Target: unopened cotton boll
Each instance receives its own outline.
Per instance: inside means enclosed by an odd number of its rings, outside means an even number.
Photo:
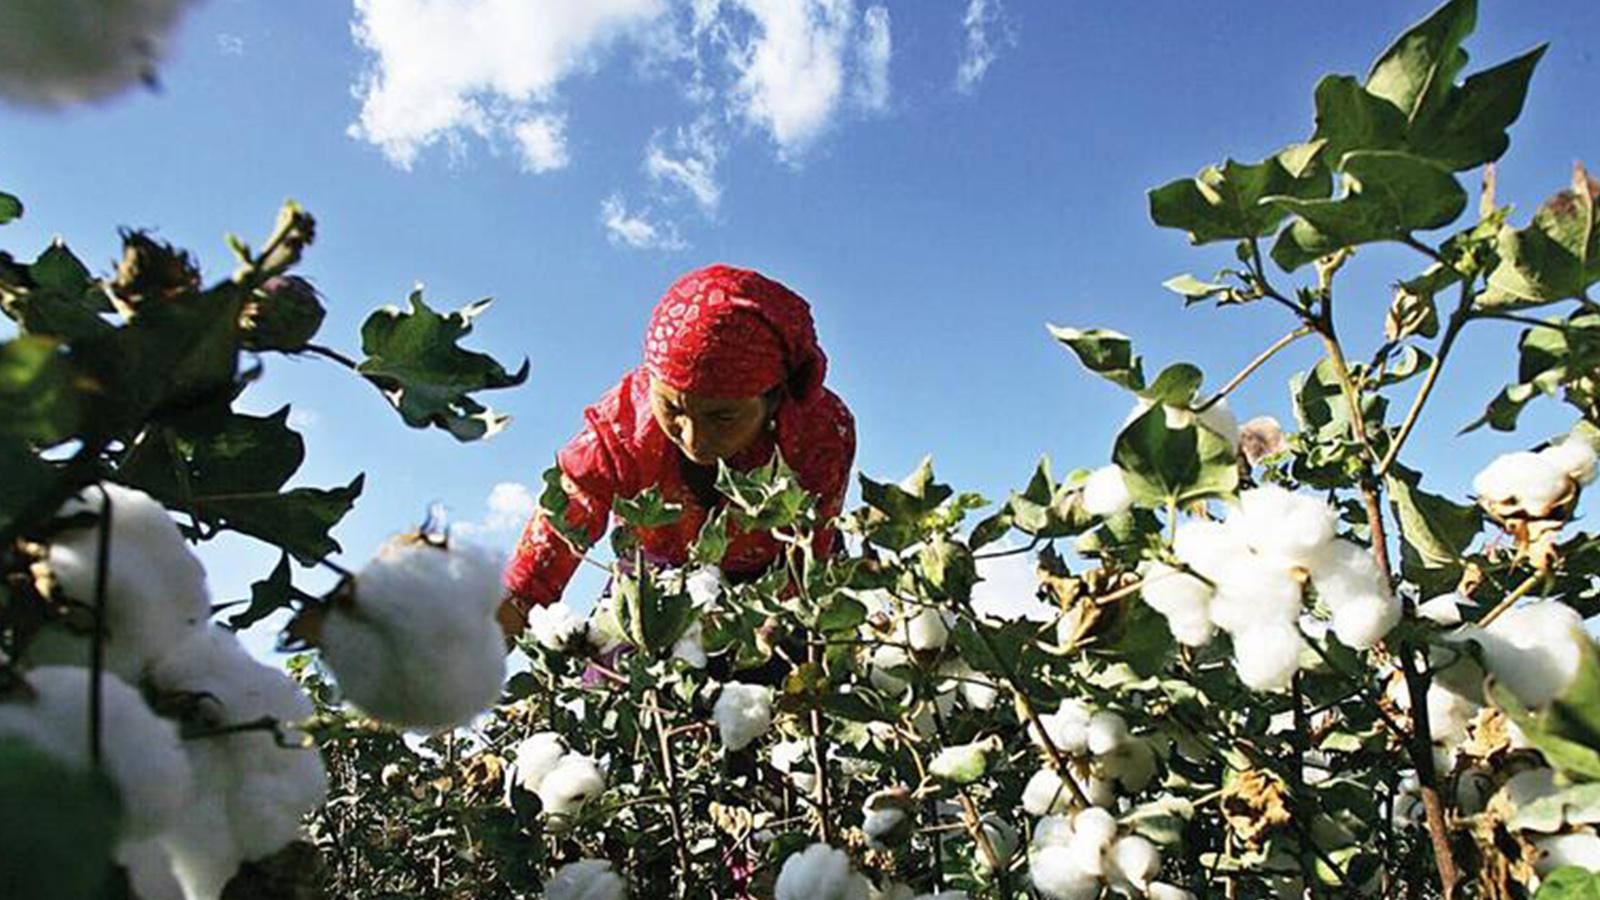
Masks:
[[[850,857],[844,852],[822,843],[815,843],[788,858],[781,869],[775,887],[775,900],[868,900],[872,890],[870,883],[852,867]]]
[[[942,649],[948,641],[949,633],[945,616],[942,611],[932,607],[924,607],[909,619],[906,626],[909,644],[913,650],[927,652]]]
[[[1128,835],[1115,840],[1107,854],[1107,877],[1115,885],[1126,885],[1142,892],[1146,890],[1151,880],[1160,870],[1161,856],[1155,845],[1145,838],[1137,835]]]
[[[1121,514],[1130,508],[1133,501],[1123,472],[1117,465],[1109,465],[1096,470],[1089,476],[1084,485],[1082,497],[1084,510],[1094,516],[1109,517]]]
[[[1286,560],[1298,565],[1308,565],[1322,547],[1334,538],[1337,512],[1319,497],[1290,491],[1278,485],[1267,484],[1240,493],[1238,510],[1230,517],[1230,522],[1240,530],[1246,542],[1260,554]]]
[[[1375,646],[1400,621],[1402,610],[1400,601],[1391,595],[1383,594],[1356,598],[1335,609],[1333,617],[1333,630],[1341,642],[1354,649],[1365,650]]]
[[[559,869],[545,886],[545,900],[625,900],[627,894],[626,881],[614,871],[609,861],[596,859],[585,859],[565,865]]]
[[[546,774],[540,782],[537,791],[544,813],[552,818],[552,825],[558,828],[569,826],[588,801],[604,791],[604,777],[593,759],[582,754],[570,753],[561,758]]]
[[[554,732],[541,732],[530,736],[519,743],[515,749],[512,769],[515,782],[522,789],[532,793],[537,793],[542,782],[568,752],[564,739]]]
[[[1241,630],[1234,635],[1235,668],[1240,679],[1246,686],[1259,691],[1280,691],[1287,688],[1299,666],[1299,658],[1305,646],[1299,631],[1292,625],[1267,624]]]
[[[1070,789],[1065,785],[1057,772],[1049,768],[1041,768],[1030,779],[1025,786],[1022,796],[1023,809],[1032,816],[1039,817],[1058,815],[1068,812],[1071,808],[1074,799]]]
[[[571,648],[573,644],[586,630],[586,621],[580,617],[564,602],[558,602],[544,607],[535,606],[528,611],[527,630],[541,647],[554,652],[562,652]]]
[[[1217,582],[1217,591],[1209,606],[1212,620],[1218,627],[1236,635],[1240,631],[1271,625],[1290,626],[1298,619],[1303,609],[1301,585],[1289,570],[1276,563],[1251,555],[1236,558],[1224,567]]]
[[[1581,487],[1595,481],[1597,457],[1595,448],[1581,437],[1570,436],[1538,452],[1539,456]]]
[[[165,508],[146,493],[114,484],[103,485],[110,502],[109,562],[105,580],[105,667],[130,684],[139,681],[149,663],[209,618],[211,604],[203,569]],[[48,552],[48,564],[62,593],[79,602],[92,605],[96,596],[101,528],[98,520],[90,526],[67,529],[55,537]],[[76,635],[53,623],[30,642],[25,660],[31,665],[90,665],[91,643],[87,635]],[[59,508],[59,517],[87,513],[103,515],[105,499],[99,486],[89,488]]]
[[[120,796],[124,818],[123,836],[134,840],[154,836],[181,818],[195,788],[193,772],[174,723],[155,716],[139,693],[113,674],[103,673],[100,685],[101,765]],[[44,667],[29,671],[24,698],[0,704],[0,736],[19,738],[69,767],[87,771],[93,766],[89,732],[91,671],[74,667]]]
[[[713,713],[724,749],[731,751],[741,750],[767,731],[772,721],[772,688],[730,681],[723,688],[714,706]]]
[[[1534,868],[1543,877],[1564,866],[1576,866],[1591,872],[1600,872],[1600,837],[1588,831],[1543,838],[1533,841],[1539,855]]]
[[[1495,512],[1522,512],[1535,517],[1547,516],[1570,492],[1571,486],[1567,473],[1549,459],[1533,452],[1519,451],[1498,457],[1474,477],[1473,490]]]
[[[54,107],[106,98],[125,90],[153,80],[155,63],[162,57],[171,32],[192,0],[14,0],[0,6],[0,96],[25,104]]]
[[[504,639],[495,615],[502,592],[498,554],[460,541],[446,548],[404,536],[390,540],[355,578],[354,599],[332,605],[318,639],[324,660],[348,698],[374,718],[402,727],[434,729],[461,725],[497,701],[505,674]]]
[[[1056,749],[1069,755],[1079,755],[1088,750],[1088,728],[1093,712],[1080,701],[1068,699],[1063,701],[1057,712],[1039,715],[1037,726],[1030,723],[1029,732],[1035,743],[1043,750],[1046,745],[1046,738]],[[1038,724],[1043,725],[1043,735],[1039,731]]]
[[[1565,692],[1576,676],[1581,661],[1584,643],[1590,640],[1577,611],[1559,602],[1545,601],[1516,608],[1499,617],[1484,631],[1477,634],[1483,648],[1485,660],[1492,674],[1516,694],[1523,703],[1531,707],[1541,707]]]

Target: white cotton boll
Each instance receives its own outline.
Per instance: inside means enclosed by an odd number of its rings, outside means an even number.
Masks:
[[[137,683],[149,663],[209,617],[211,604],[204,571],[165,508],[146,493],[113,484],[104,485],[111,503],[110,561],[106,575],[106,616],[105,667],[129,683]],[[95,598],[101,529],[98,523],[61,532],[49,547],[48,563],[60,591],[77,602],[92,604]],[[91,643],[86,635],[74,634],[52,623],[28,645],[25,661],[30,665],[90,665]],[[59,508],[58,516],[102,512],[104,500],[99,487],[91,487]]]
[[[568,864],[559,869],[545,886],[544,897],[548,900],[624,900],[627,896],[626,881],[614,871],[609,861],[596,859],[586,859]]]
[[[1538,839],[1533,842],[1539,856],[1535,863],[1535,870],[1542,877],[1564,866],[1577,866],[1591,872],[1600,872],[1600,838],[1591,832],[1581,832]]]
[[[0,6],[0,96],[22,104],[51,107],[104,99],[130,88],[154,81],[154,70],[182,13],[193,0],[13,0]]]
[[[1191,647],[1201,647],[1207,645],[1215,635],[1217,628],[1210,615],[1208,608],[1199,611],[1180,614],[1168,614],[1166,618],[1169,631],[1178,643]]]
[[[815,843],[788,858],[780,871],[775,888],[775,900],[868,900],[871,893],[871,884],[852,868],[850,857],[844,852],[822,843]]]
[[[862,829],[871,847],[882,850],[904,843],[911,835],[914,825],[911,814],[914,807],[914,801],[909,791],[902,787],[876,791],[866,799],[861,808],[863,818]]]
[[[1037,726],[1030,724],[1029,735],[1042,750],[1046,747],[1045,737],[1058,750],[1069,755],[1080,755],[1088,750],[1088,728],[1093,712],[1082,702],[1070,699],[1063,701],[1057,712],[1038,715],[1039,725],[1043,725],[1043,736]]]
[[[907,651],[901,646],[890,644],[880,644],[873,649],[869,662],[869,679],[873,686],[884,693],[897,697],[905,692],[908,687],[908,682],[894,674],[889,670],[910,667],[913,663]]]
[[[552,818],[552,825],[558,828],[568,826],[590,800],[604,791],[604,777],[593,759],[582,754],[570,753],[560,758],[540,782],[537,791],[544,813]]]
[[[125,841],[118,845],[114,854],[115,862],[126,869],[131,895],[139,900],[185,900],[185,894],[181,884],[174,873],[172,861],[169,854],[158,838],[148,838],[140,841]]]
[[[988,754],[995,745],[993,738],[942,749],[929,764],[928,772],[936,777],[958,784],[969,784],[981,778],[986,771]]]
[[[131,840],[154,836],[182,817],[195,789],[193,773],[175,724],[155,715],[138,692],[112,673],[103,673],[101,684],[101,765],[118,792],[124,816],[123,835]],[[86,771],[93,768],[89,729],[90,670],[76,667],[43,667],[27,673],[28,691],[22,698],[0,704],[0,735],[17,737],[68,766]]]
[[[1240,529],[1247,543],[1259,553],[1287,560],[1297,565],[1309,565],[1320,549],[1334,538],[1338,513],[1319,497],[1290,491],[1278,485],[1268,484],[1240,493],[1238,510],[1230,518],[1230,522]]]
[[[723,580],[721,570],[714,566],[707,566],[697,570],[688,576],[685,583],[685,589],[693,604],[698,607],[706,607],[716,602],[721,596],[723,589]]]
[[[586,621],[563,602],[557,602],[548,606],[535,606],[528,611],[527,630],[539,645],[553,652],[562,652],[568,650],[579,636],[583,635],[586,629]]]
[[[485,549],[458,542],[446,549],[408,538],[391,539],[356,577],[354,601],[334,604],[325,620],[318,640],[323,658],[347,697],[375,719],[402,727],[432,729],[462,725],[497,701],[505,675],[504,639],[495,615],[502,592],[499,556]]]
[[[1508,779],[1499,792],[1513,809],[1519,809],[1557,793],[1554,770],[1547,767],[1538,767],[1520,772]]]
[[[1073,843],[1094,848],[1097,853],[1106,849],[1117,836],[1117,824],[1115,818],[1105,810],[1094,806],[1079,811],[1072,819],[1073,831]]]
[[[1217,591],[1210,604],[1211,619],[1218,627],[1235,634],[1243,630],[1271,625],[1292,626],[1303,611],[1301,586],[1290,571],[1275,562],[1248,555],[1236,558],[1224,567],[1217,581]]]
[[[1437,596],[1420,604],[1416,609],[1419,617],[1444,626],[1457,626],[1464,620],[1460,608],[1473,603],[1461,593],[1452,592]]]
[[[1042,818],[1034,827],[1032,849],[1037,850],[1053,847],[1066,847],[1071,844],[1074,833],[1072,823],[1072,816],[1065,814],[1055,814]]]
[[[1267,624],[1241,630],[1234,635],[1235,668],[1240,680],[1251,689],[1259,691],[1281,691],[1287,688],[1299,666],[1299,658],[1305,647],[1302,637],[1294,626]]]
[[[1485,660],[1491,672],[1530,707],[1541,707],[1562,694],[1575,678],[1582,656],[1584,642],[1590,641],[1579,614],[1571,608],[1554,600],[1519,607],[1502,615],[1477,636],[1483,647]]]
[[[1325,545],[1310,561],[1307,567],[1320,599],[1332,611],[1358,598],[1391,594],[1378,568],[1370,550],[1348,540],[1336,539]]]
[[[1157,764],[1155,751],[1148,742],[1142,739],[1134,738],[1128,740],[1109,753],[1095,760],[1096,773],[1101,777],[1115,782],[1126,791],[1136,793],[1145,790],[1156,773]]]
[[[1242,530],[1232,524],[1205,520],[1190,520],[1179,525],[1174,535],[1173,549],[1181,561],[1207,579],[1215,582],[1233,561],[1251,552]]]
[[[1082,870],[1069,847],[1050,845],[1036,851],[1030,859],[1030,877],[1034,886],[1042,895],[1050,900],[1096,900],[1101,892],[1101,882],[1096,874]]]
[[[1057,772],[1049,768],[1041,768],[1030,779],[1025,786],[1022,796],[1023,809],[1029,814],[1036,817],[1060,815],[1069,811],[1073,803],[1073,795],[1070,788],[1065,785]]]
[[[814,789],[816,781],[814,772],[809,761],[810,749],[806,741],[796,740],[779,741],[772,745],[770,753],[771,764],[775,769],[788,775],[801,792],[809,794]]]
[[[708,660],[703,641],[703,627],[700,621],[696,620],[684,632],[674,644],[672,650],[672,657],[681,660],[694,669],[705,669]]]
[[[1431,735],[1435,741],[1451,748],[1466,738],[1468,724],[1478,711],[1480,705],[1450,690],[1442,684],[1436,682],[1430,685],[1427,695],[1427,705]]]
[[[1110,465],[1095,470],[1084,483],[1082,498],[1084,510],[1094,516],[1109,517],[1121,514],[1131,507],[1133,500],[1122,471],[1117,465]]]
[[[227,883],[239,869],[244,857],[238,846],[224,797],[208,789],[222,783],[223,774],[218,770],[211,774],[202,774],[199,780],[201,787],[193,803],[174,827],[159,838],[170,854],[174,873],[188,898],[210,900],[219,897]],[[197,769],[205,769],[197,758]]]
[[[1148,885],[1147,896],[1150,900],[1195,900],[1195,896],[1192,892],[1177,886],[1162,882],[1153,882]]]
[[[1197,414],[1198,424],[1224,438],[1237,450],[1240,442],[1240,429],[1237,419],[1224,398]]]
[[[1538,452],[1539,456],[1580,486],[1587,485],[1595,481],[1597,456],[1594,448],[1584,439],[1574,436],[1570,436]]]
[[[1159,851],[1153,843],[1139,835],[1128,835],[1115,840],[1107,855],[1109,880],[1115,885],[1126,885],[1142,892],[1146,890],[1151,880],[1160,870],[1161,858]]]
[[[1336,609],[1333,616],[1333,628],[1340,641],[1352,649],[1365,650],[1376,645],[1400,621],[1402,609],[1399,599],[1386,594],[1355,598]]]
[[[1169,617],[1185,614],[1195,610],[1204,611],[1209,603],[1213,593],[1212,588],[1204,582],[1182,570],[1161,562],[1151,562],[1145,567],[1140,592],[1146,603],[1153,609]]]
[[[767,731],[772,721],[772,688],[729,681],[723,688],[714,706],[713,713],[724,749],[731,751],[741,750]]]
[[[913,650],[926,652],[942,649],[948,641],[949,634],[947,622],[943,612],[933,607],[924,607],[907,621],[908,642]]]
[[[1087,729],[1087,745],[1090,752],[1098,756],[1111,753],[1130,739],[1129,731],[1125,720],[1115,712],[1103,711],[1094,714],[1089,721]]]
[[[953,660],[940,667],[940,675],[948,679],[940,684],[941,693],[956,690],[967,705],[973,709],[987,710],[992,708],[998,696],[998,689],[991,678],[975,671],[964,660]]]
[[[559,734],[552,732],[541,732],[530,736],[519,743],[514,750],[513,775],[517,785],[528,792],[537,793],[542,782],[568,752],[564,739]]]
[[[1528,451],[1519,451],[1498,457],[1474,477],[1473,490],[1481,499],[1496,507],[1508,507],[1538,517],[1546,515],[1567,495],[1571,488],[1567,474],[1549,459]]]

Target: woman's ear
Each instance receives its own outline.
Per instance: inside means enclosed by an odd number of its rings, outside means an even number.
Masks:
[[[769,420],[775,416],[786,392],[782,384],[767,391],[763,396],[764,406],[764,417]]]

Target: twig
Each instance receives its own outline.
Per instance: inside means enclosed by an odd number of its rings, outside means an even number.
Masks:
[[[1194,408],[1194,412],[1203,412],[1222,400],[1236,389],[1256,371],[1276,354],[1313,330],[1309,325],[1303,324],[1280,338],[1262,352],[1215,393],[1204,402]]]
[[[1536,572],[1522,582],[1476,623],[1478,627],[1483,628],[1488,626],[1511,608],[1537,585],[1546,579],[1546,574]]]

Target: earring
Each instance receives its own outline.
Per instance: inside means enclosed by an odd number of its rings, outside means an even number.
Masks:
[[[773,432],[777,429],[776,416],[768,419],[766,423],[766,430],[769,432]]]

